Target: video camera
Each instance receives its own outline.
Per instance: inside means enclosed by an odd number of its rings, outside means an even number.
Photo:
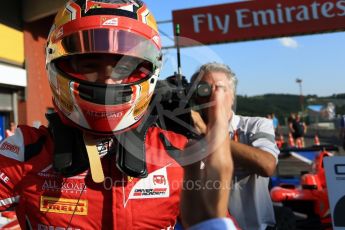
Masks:
[[[187,81],[186,77],[175,73],[175,74],[163,80],[159,80],[157,83],[153,98],[150,105],[153,106],[153,114],[158,115],[158,123],[161,128],[185,135],[189,138],[196,138],[197,134],[195,133],[191,115],[191,109],[198,111],[199,107],[194,99],[199,98],[206,98],[210,97],[212,90],[210,85],[205,82],[199,82],[192,84]]]

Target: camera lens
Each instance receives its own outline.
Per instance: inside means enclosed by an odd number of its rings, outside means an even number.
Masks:
[[[196,93],[198,97],[209,97],[211,94],[211,87],[208,83],[204,82],[200,82],[197,87]]]

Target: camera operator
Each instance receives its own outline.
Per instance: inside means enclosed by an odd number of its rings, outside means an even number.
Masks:
[[[206,110],[208,118],[206,122],[207,130],[204,137],[199,140],[190,141],[186,147],[183,154],[188,157],[192,154],[203,155],[200,160],[190,164],[183,162],[184,168],[184,183],[192,182],[201,186],[190,189],[185,184],[181,198],[181,212],[182,222],[185,227],[194,226],[190,229],[237,229],[230,219],[226,218],[228,213],[227,207],[233,171],[233,163],[230,149],[228,147],[230,144],[230,139],[228,134],[227,125],[229,117],[230,105],[224,103],[231,95],[227,89],[226,82],[219,81],[212,85],[210,100],[214,101],[213,105]],[[202,152],[206,153],[206,157]]]
[[[231,138],[230,145],[230,149],[234,162],[234,177],[228,205],[230,213],[236,220],[242,229],[264,229],[269,225],[275,224],[273,208],[268,189],[269,177],[273,174],[276,167],[279,151],[275,143],[274,129],[272,122],[265,118],[255,117],[247,117],[236,115],[233,110],[235,106],[235,96],[237,80],[235,75],[229,67],[223,64],[217,63],[206,63],[192,76],[191,82],[194,86],[200,84],[200,82],[206,82],[213,88],[220,82],[227,83],[223,86],[226,93],[224,96],[223,104],[224,108],[229,108],[227,114],[228,122],[227,127]],[[213,97],[196,97],[195,101],[201,109],[200,112],[192,111],[192,118],[195,126],[201,135],[209,132],[207,123],[209,118],[208,113],[213,104]]]

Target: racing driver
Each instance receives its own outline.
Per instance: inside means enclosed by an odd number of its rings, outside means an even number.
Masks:
[[[148,108],[159,74],[162,60],[160,38],[153,15],[140,0],[74,0],[68,2],[57,14],[47,40],[46,53],[46,67],[56,113],[46,114],[50,126],[35,128],[23,125],[18,126],[14,135],[4,140],[0,145],[0,211],[15,207],[19,223],[22,229],[173,229],[180,212],[179,203],[183,177],[183,169],[168,151],[181,151],[188,141],[184,136],[160,129],[155,124],[154,117],[148,115]],[[199,219],[190,223],[197,223],[204,219]]]

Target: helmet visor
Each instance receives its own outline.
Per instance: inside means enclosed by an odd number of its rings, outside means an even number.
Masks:
[[[59,57],[77,54],[94,53],[108,53],[136,57],[140,59],[145,60],[151,63],[156,67],[160,67],[161,55],[160,49],[155,45],[153,41],[135,33],[122,30],[105,28],[92,29],[81,31],[68,35],[60,40],[56,41],[54,51],[55,51],[51,56],[51,61]]]
[[[128,84],[135,83],[152,76],[153,68],[152,63],[135,57],[127,56],[115,55],[107,53],[88,53],[82,54],[72,55],[60,58],[53,62],[59,71],[67,75],[73,79],[77,79],[91,83],[108,84],[106,85],[117,84]]]

